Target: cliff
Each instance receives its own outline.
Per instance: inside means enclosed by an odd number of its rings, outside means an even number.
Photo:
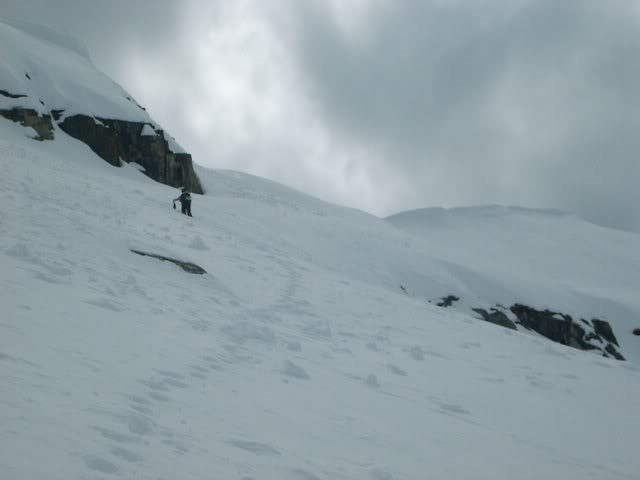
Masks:
[[[0,21],[0,42],[4,47],[0,53],[0,115],[33,130],[26,131],[34,140],[53,141],[59,130],[85,143],[101,158],[115,166],[134,162],[142,166],[145,174],[156,181],[176,187],[185,186],[195,193],[204,193],[193,167],[192,157],[167,134],[128,93],[94,66],[84,48],[77,41],[46,27],[24,24],[16,24]]]

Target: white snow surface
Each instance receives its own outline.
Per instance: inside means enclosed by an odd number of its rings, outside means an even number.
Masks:
[[[20,98],[9,98],[0,94],[0,109],[25,108],[33,109],[42,114],[55,110],[65,110],[64,116],[80,114],[105,118],[149,123],[155,125],[147,113],[131,97],[127,92],[93,65],[85,47],[78,41],[49,27],[25,23],[8,22],[0,19],[0,88],[14,95],[26,95]]]
[[[526,209],[518,207],[488,206],[484,207],[447,209],[433,208],[405,212],[386,218],[390,223],[427,242],[429,253],[455,274],[458,284],[450,293],[463,297],[460,307],[479,306],[489,308],[498,304],[510,306],[517,301],[539,309],[548,309],[571,315],[576,319],[606,318],[612,325],[622,349],[631,360],[640,361],[640,338],[631,334],[640,324],[640,235],[596,226],[574,215],[559,211]],[[417,285],[411,285],[420,295],[429,296],[429,292]]]
[[[639,338],[629,332],[640,311],[636,294],[639,286],[639,236],[603,229],[567,215],[503,208],[411,212],[384,220],[356,210],[330,205],[270,181],[237,172],[197,169],[208,195],[193,195],[193,220],[170,209],[176,190],[152,181],[130,165],[118,169],[97,158],[88,147],[58,131],[54,142],[30,140],[27,130],[0,117],[0,305],[0,377],[0,477],[10,479],[368,479],[635,479],[640,471],[638,400],[640,396]],[[541,337],[497,327],[474,318],[467,309],[440,309],[427,301],[449,293],[458,294],[470,305],[522,302],[610,321],[630,362],[620,362],[555,344]],[[130,253],[132,248],[196,263],[208,271],[205,275],[190,275],[171,263]]]
[[[157,132],[148,124],[145,124],[141,132],[141,136],[157,136]]]

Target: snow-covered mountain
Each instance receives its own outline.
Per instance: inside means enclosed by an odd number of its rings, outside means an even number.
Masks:
[[[62,131],[88,145],[98,156],[115,166],[125,163],[134,163],[153,180],[173,186],[185,186],[197,193],[202,193],[201,185],[193,170],[191,155],[184,151],[178,143],[150,118],[146,111],[123,89],[93,65],[85,48],[77,41],[48,27],[24,23],[6,22],[0,19],[0,116],[29,127],[30,136],[41,141],[53,140],[57,131]]]
[[[0,319],[0,477],[10,479],[182,478],[289,479],[596,479],[637,478],[640,462],[635,452],[640,424],[636,409],[640,391],[640,338],[631,332],[640,326],[640,236],[597,227],[568,214],[499,207],[407,212],[385,219],[327,203],[275,183],[246,174],[195,167],[207,195],[194,195],[193,220],[170,209],[177,190],[147,178],[133,163],[116,168],[54,124],[54,140],[34,141],[32,129],[0,116],[0,303],[3,307]],[[483,321],[476,310],[495,308],[516,322],[510,307],[515,304],[567,314],[587,328],[595,317],[610,323],[626,362],[555,343],[520,324],[515,331]],[[132,250],[199,265],[206,274],[190,274],[171,262],[135,254]],[[48,43],[83,57],[81,46],[51,34]],[[451,295],[461,298],[448,308],[437,307],[438,300]]]
[[[452,292],[463,298],[460,306],[464,309],[474,305],[484,308],[521,303],[539,309],[551,309],[584,320],[596,318],[610,320],[622,348],[629,358],[640,361],[640,339],[631,332],[640,325],[640,298],[638,294],[640,283],[640,239],[638,235],[605,228],[591,224],[574,215],[552,210],[536,210],[513,207],[490,206],[486,207],[450,209],[426,209],[400,213],[388,218],[392,224],[426,241],[430,254],[454,273],[457,282]],[[430,293],[416,288],[423,297]]]

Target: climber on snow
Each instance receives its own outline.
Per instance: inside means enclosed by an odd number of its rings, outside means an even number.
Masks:
[[[173,208],[176,209],[176,201],[180,201],[181,205],[181,212],[189,216],[192,216],[191,211],[191,196],[187,188],[188,187],[183,187],[182,192],[179,197],[173,199]]]

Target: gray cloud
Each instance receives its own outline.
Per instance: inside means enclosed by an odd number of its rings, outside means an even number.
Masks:
[[[3,2],[2,17],[48,24],[60,30],[69,32],[87,43],[93,56],[99,58],[101,63],[107,62],[112,67],[122,68],[117,59],[126,56],[127,49],[136,48],[144,49],[171,43],[175,38],[175,33],[180,25],[181,13],[180,2],[169,0],[114,0],[106,1],[66,0],[29,0],[25,1],[10,0]]]
[[[86,41],[97,65],[121,83],[204,165],[245,170],[278,180],[321,197],[381,214],[421,206],[499,203],[559,208],[573,211],[597,223],[640,231],[639,193],[640,163],[635,155],[640,149],[640,57],[633,51],[640,42],[640,10],[633,2],[585,0],[519,0],[390,2],[383,0],[355,2],[281,0],[277,2],[185,0],[87,2],[80,0],[11,2],[3,8],[3,16],[27,17],[71,32]]]
[[[376,151],[385,152],[376,159],[407,173],[407,183],[423,187],[429,203],[508,202],[567,208],[597,222],[628,228],[639,228],[635,206],[640,198],[636,184],[640,178],[639,148],[640,106],[637,86],[640,80],[640,58],[633,52],[640,39],[638,11],[631,2],[539,1],[527,2],[397,2],[372,20],[364,41],[357,42],[345,36],[330,9],[314,4],[300,9],[293,42],[312,96],[317,97],[327,122],[363,143],[376,145]],[[409,207],[401,198],[397,198],[396,207]]]

